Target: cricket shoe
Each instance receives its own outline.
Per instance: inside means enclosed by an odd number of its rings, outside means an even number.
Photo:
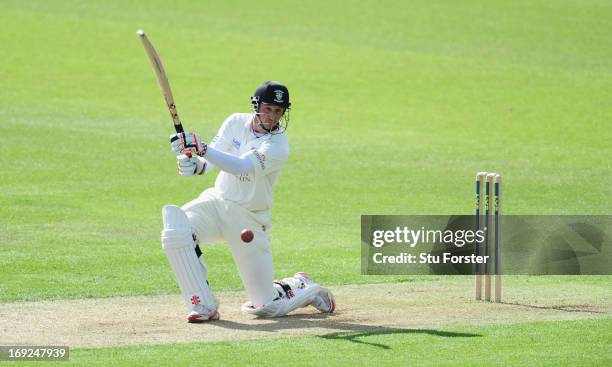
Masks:
[[[332,293],[329,289],[324,287],[320,287],[319,294],[315,298],[310,304],[311,305],[320,311],[324,313],[334,313],[336,306],[335,299]],[[293,277],[300,279],[308,286],[316,283],[309,277],[307,273],[303,272],[297,272]]]
[[[212,314],[208,313],[201,313],[194,311],[190,313],[187,315],[187,319],[188,323],[201,323],[211,321],[219,320],[220,316],[219,312],[216,309]]]

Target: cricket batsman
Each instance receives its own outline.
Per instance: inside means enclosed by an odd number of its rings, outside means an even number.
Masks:
[[[162,208],[163,228],[161,235],[162,247],[172,267],[188,309],[187,321],[192,323],[219,319],[218,303],[208,282],[208,268],[198,245],[225,241],[228,245],[249,299],[242,307],[243,312],[262,317],[279,317],[301,307],[313,306],[322,312],[330,313],[335,310],[335,301],[331,292],[311,280],[306,273],[300,272],[291,277],[274,282],[270,234],[270,210],[272,206],[274,185],[288,158],[289,146],[285,132],[289,119],[290,100],[288,88],[279,82],[268,81],[258,87],[251,99],[253,113],[237,113],[230,115],[224,122],[208,146],[199,136],[191,132],[171,135],[171,148],[176,154],[180,176],[196,176],[211,172],[215,167],[220,170],[213,187],[207,189],[198,197],[182,206],[167,205]],[[240,235],[245,230],[252,230],[253,240],[246,243]]]

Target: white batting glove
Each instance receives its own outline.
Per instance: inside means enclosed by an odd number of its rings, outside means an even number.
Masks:
[[[177,160],[179,175],[184,176],[202,175],[205,171],[206,166],[207,164],[205,159],[201,157],[197,156],[193,156],[185,154],[177,155]]]
[[[200,138],[198,135],[192,132],[185,133],[181,133],[173,134],[170,137],[171,149],[177,156],[186,152],[190,152],[194,155],[204,156],[206,154],[207,146]]]

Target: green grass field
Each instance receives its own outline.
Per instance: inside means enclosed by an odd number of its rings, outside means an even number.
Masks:
[[[236,365],[274,365],[315,366],[328,365],[349,366],[373,364],[386,365],[454,366],[459,365],[485,365],[496,366],[523,365],[525,361],[533,361],[532,365],[573,366],[609,365],[612,361],[610,355],[602,352],[609,349],[612,323],[609,318],[604,322],[586,321],[557,323],[549,322],[484,327],[454,328],[444,331],[419,329],[397,332],[334,334],[318,337],[287,338],[259,341],[231,342],[203,344],[180,344],[146,347],[136,347],[105,349],[85,349],[74,352],[70,357],[73,365],[102,366],[128,365],[133,366],[166,365],[199,366]],[[568,344],[578,349],[569,349]],[[41,362],[32,362],[33,367]]]
[[[505,177],[505,212],[511,214],[610,214],[612,206],[611,136],[612,106],[612,4],[604,1],[438,2],[256,2],[138,2],[10,1],[2,1],[0,43],[5,47],[0,67],[0,165],[0,302],[178,293],[178,288],[159,244],[162,205],[185,203],[214,182],[214,177],[179,178],[166,138],[173,131],[155,78],[135,32],[141,28],[148,33],[165,62],[181,119],[187,127],[210,139],[228,114],[249,109],[249,98],[257,84],[272,78],[287,83],[294,103],[288,131],[292,152],[276,187],[272,231],[276,276],[281,277],[306,269],[320,282],[328,285],[405,281],[411,277],[368,277],[360,275],[359,252],[360,214],[464,214],[473,211],[473,173],[483,170],[499,170]],[[200,362],[210,355],[211,364],[245,362],[228,350],[254,356],[257,364],[283,360],[273,351],[284,348],[316,358],[314,364],[405,364],[415,359],[424,365],[488,364],[555,365],[601,365],[610,363],[610,320],[603,322],[566,322],[466,328],[442,332],[480,335],[452,337],[407,331],[403,333],[292,338],[263,341],[157,346],[73,351],[74,363],[142,365],[158,361],[196,364],[190,356],[167,355],[171,351],[196,351]],[[205,249],[212,284],[218,290],[236,290],[242,287],[228,250],[221,244]],[[610,284],[610,277],[576,278],[575,282]],[[488,348],[489,341],[501,348],[501,355]]]

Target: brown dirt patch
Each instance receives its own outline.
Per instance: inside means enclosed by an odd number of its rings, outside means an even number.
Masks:
[[[273,319],[259,319],[242,313],[239,308],[245,298],[243,292],[219,292],[221,320],[204,324],[189,324],[185,322],[185,308],[179,295],[150,296],[56,301],[0,303],[0,345],[67,345],[74,348],[207,341],[220,341],[254,339],[268,337],[310,335],[323,335],[341,332],[366,332],[402,329],[438,329],[450,326],[556,320],[571,320],[612,316],[612,297],[603,288],[576,289],[574,285],[557,284],[553,287],[538,287],[504,286],[504,303],[499,304],[473,301],[472,279],[448,281],[431,281],[340,286],[331,288],[337,297],[338,312],[334,314],[320,314],[313,308],[297,310],[289,316]]]

